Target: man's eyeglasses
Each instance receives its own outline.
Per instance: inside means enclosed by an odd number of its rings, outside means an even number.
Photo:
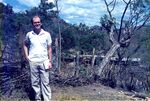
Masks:
[[[42,23],[40,22],[33,22],[34,24],[37,23]]]

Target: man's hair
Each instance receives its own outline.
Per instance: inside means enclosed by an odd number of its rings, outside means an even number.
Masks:
[[[40,18],[41,21],[41,19],[39,15],[36,15],[32,17],[31,20],[32,25],[33,23],[33,19],[36,18]]]

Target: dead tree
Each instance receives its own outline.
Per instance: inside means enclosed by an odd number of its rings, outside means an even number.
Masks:
[[[105,29],[109,35],[109,38],[112,43],[112,45],[106,54],[101,63],[100,66],[98,73],[98,75],[101,75],[103,70],[108,63],[110,63],[110,59],[115,53],[115,55],[117,54],[118,59],[120,62],[123,57],[124,59],[124,56],[125,52],[129,46],[132,38],[136,33],[135,32],[141,28],[149,21],[150,17],[149,9],[150,7],[146,5],[144,5],[143,1],[138,2],[138,0],[121,0],[122,4],[123,2],[125,6],[123,11],[121,15],[121,20],[119,22],[119,26],[120,27],[116,26],[115,19],[114,21],[115,17],[113,16],[113,12],[117,6],[117,0],[112,0],[110,1],[104,0],[107,10],[108,14],[109,15],[105,15],[101,20],[101,24]],[[135,50],[133,49],[134,52],[141,47],[138,45],[135,49]],[[128,18],[126,18],[126,17],[129,12],[130,14]],[[133,54],[131,55],[127,56],[128,58],[132,56]],[[149,12],[144,12],[144,10],[146,10]],[[114,36],[115,34],[115,38]],[[123,51],[124,49],[125,51]],[[144,6],[141,6],[142,5]]]
[[[62,49],[61,41],[62,37],[61,36],[61,30],[60,25],[60,21],[59,18],[57,22],[58,28],[58,39],[59,39],[58,43],[59,41],[58,46],[58,50],[57,48],[58,52],[57,51],[58,55],[58,67],[57,67],[58,69],[58,73],[60,73],[61,63],[61,47]],[[59,9],[58,2],[60,0],[54,0],[55,6],[56,6],[57,16],[59,16],[59,11],[60,13]]]
[[[59,60],[58,55],[59,57],[58,53],[59,55],[58,51],[59,53],[58,46],[58,38],[56,38],[55,41],[55,51],[56,57],[55,55],[56,59],[56,64],[55,65],[57,69],[58,67],[58,63]]]
[[[106,54],[100,65],[100,68],[98,72],[99,74],[100,75],[103,69],[107,64],[108,62],[109,64],[110,59],[116,51],[120,46],[120,45],[116,40],[113,35],[114,35],[113,29],[114,31],[113,27],[114,28],[113,24],[115,24],[111,21],[109,21],[110,29],[109,34],[110,40],[112,43],[112,45],[108,52]]]

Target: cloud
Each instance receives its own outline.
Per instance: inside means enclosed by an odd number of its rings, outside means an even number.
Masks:
[[[100,19],[104,14],[108,14],[106,7],[106,6],[103,0],[60,0],[59,4],[60,14],[60,15],[64,20],[68,22],[72,22],[73,24],[76,23],[74,24],[84,23],[88,25],[99,25]],[[120,20],[122,14],[125,7],[125,3],[123,1],[117,0],[117,5],[116,3],[115,9],[112,13],[113,17],[115,17]],[[109,3],[113,0],[107,0],[108,4]],[[124,0],[127,1],[129,0]],[[128,14],[127,15],[128,17]]]
[[[55,1],[53,0],[49,0],[46,2],[51,3],[49,2],[55,3]]]
[[[16,7],[12,9],[16,12],[21,12],[20,8],[16,8]],[[22,9],[22,11],[23,11],[23,10]]]
[[[3,0],[0,0],[0,2],[3,2]]]
[[[41,0],[17,0],[20,4],[25,5],[29,7],[36,7],[40,4]],[[47,0],[48,3],[52,2],[53,4],[54,2],[54,0]]]
[[[13,6],[13,11],[16,12],[23,12],[27,9],[24,8],[20,5],[17,5]]]
[[[97,24],[95,25],[99,24],[100,21],[99,20],[102,15],[103,15],[106,10],[106,8],[103,2],[99,0],[64,0],[59,3],[60,13],[60,14],[63,18],[65,20],[69,22],[73,22],[72,23],[76,22],[76,24],[78,24],[82,22],[83,23],[90,25]]]

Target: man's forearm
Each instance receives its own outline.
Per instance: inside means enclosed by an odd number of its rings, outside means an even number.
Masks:
[[[48,51],[48,57],[50,62],[52,62],[52,50],[51,46],[49,46]]]
[[[25,45],[23,45],[24,53],[25,53],[25,57],[28,61],[28,47]]]

